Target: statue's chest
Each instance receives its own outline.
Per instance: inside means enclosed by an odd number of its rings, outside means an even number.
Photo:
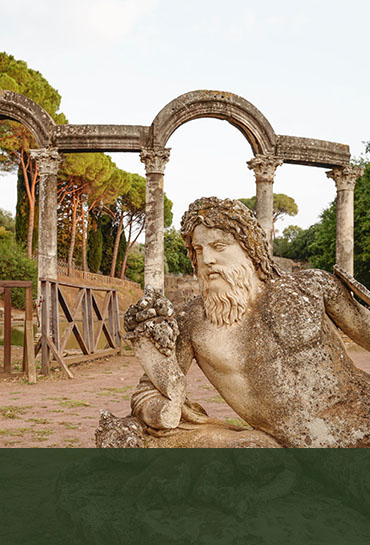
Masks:
[[[218,327],[205,320],[201,326],[193,330],[192,341],[198,361],[202,359],[211,363],[224,371],[229,370],[237,371],[250,366],[255,362],[264,365],[269,361],[273,361],[281,350],[288,350],[290,354],[297,353],[320,342],[323,330],[323,321],[325,314],[322,297],[306,296],[293,289],[278,293],[270,293],[240,322],[231,326]]]
[[[221,373],[231,373],[238,372],[239,368],[242,368],[243,351],[245,354],[245,340],[241,332],[243,329],[240,324],[235,324],[231,326],[225,326],[219,327],[207,321],[202,324],[202,327],[195,329],[192,336],[192,343],[198,363],[202,366],[204,364],[211,367]]]
[[[322,296],[318,295],[307,295],[300,293],[298,289],[288,287],[275,292],[270,293],[261,303],[260,308],[260,320],[256,320],[256,328],[260,327],[263,332],[266,342],[268,337],[273,337],[276,343],[281,346],[289,346],[292,350],[297,349],[303,349],[307,346],[320,340],[325,312]]]

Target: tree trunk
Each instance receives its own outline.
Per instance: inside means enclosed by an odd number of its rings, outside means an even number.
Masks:
[[[123,258],[120,274],[120,278],[123,279],[124,277],[127,266],[127,262],[129,251],[131,247],[131,238],[132,228],[132,224],[130,221],[129,230],[129,234]]]
[[[122,213],[118,227],[117,232],[115,239],[114,247],[113,251],[111,267],[110,273],[110,277],[114,277],[115,276],[115,272],[120,242],[123,230],[123,223],[124,217],[123,213]]]
[[[34,227],[34,216],[35,210],[34,201],[33,203],[29,202],[29,219],[28,223],[27,244],[27,256],[28,258],[32,258],[33,235]]]
[[[29,219],[28,223],[27,244],[27,255],[30,259],[32,256],[32,247],[34,226],[35,208],[35,189],[37,181],[37,167],[34,172],[30,167],[31,161],[30,157],[26,154],[24,150],[22,149],[20,157],[21,166],[23,174],[25,186],[29,204]],[[31,184],[30,181],[30,174],[31,176]]]
[[[73,196],[72,221],[71,230],[71,237],[69,249],[68,254],[68,276],[71,276],[72,274],[73,257],[75,244],[76,235],[77,213],[78,200],[79,200],[74,194]]]
[[[84,204],[82,201],[81,204],[81,208],[82,230],[82,263],[83,271],[88,273],[87,256],[86,233],[85,214],[84,208]]]
[[[123,279],[124,277],[127,266],[127,263],[129,252],[132,247],[142,232],[144,228],[144,221],[141,226],[134,239],[131,242],[132,230],[132,224],[130,224],[129,235],[124,255],[121,269],[120,278]]]

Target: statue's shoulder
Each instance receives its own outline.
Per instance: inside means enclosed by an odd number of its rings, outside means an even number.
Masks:
[[[346,288],[340,280],[335,275],[323,270],[315,269],[307,269],[305,270],[296,272],[289,275],[299,288],[302,291],[314,295],[327,297],[347,290]]]
[[[338,279],[328,272],[316,269],[308,269],[291,273],[283,273],[282,275],[269,280],[270,287],[276,291],[289,291],[293,290],[312,295],[321,296],[326,292],[334,289],[338,283]]]

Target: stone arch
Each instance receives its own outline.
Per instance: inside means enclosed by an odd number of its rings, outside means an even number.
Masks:
[[[27,97],[21,94],[6,90],[0,90],[0,119],[7,119],[17,121],[27,127],[32,133],[37,143],[40,148],[48,147],[51,143],[53,138],[55,124],[52,118],[43,108]]]
[[[268,121],[258,109],[245,99],[229,92],[203,90],[199,90],[184,94],[173,100],[162,109],[155,118],[151,126],[150,135],[150,147],[165,147],[168,140],[175,130],[183,124],[197,118],[210,117],[226,120],[241,131],[251,146],[254,154],[263,154],[275,152],[276,136],[272,127]]]

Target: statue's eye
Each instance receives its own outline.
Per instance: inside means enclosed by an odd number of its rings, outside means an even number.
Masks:
[[[226,247],[226,245],[222,243],[215,243],[213,246],[213,248],[217,251],[221,251],[225,249]]]

